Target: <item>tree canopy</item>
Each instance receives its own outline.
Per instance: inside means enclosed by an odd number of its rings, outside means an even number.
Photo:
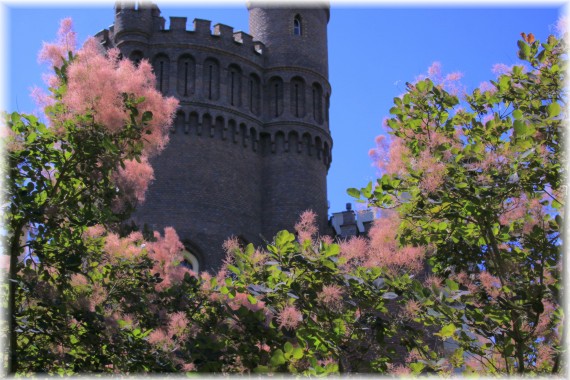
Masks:
[[[407,85],[406,93],[396,98],[385,126],[390,137],[380,136],[372,155],[384,175],[374,184],[347,192],[378,210],[379,215],[368,235],[340,241],[318,234],[314,212],[303,212],[294,232],[282,231],[263,247],[243,246],[233,237],[224,244],[226,259],[219,273],[195,273],[184,266],[184,247],[173,228],[146,232],[125,223],[143,197],[154,174],[148,160],[164,148],[177,103],[156,91],[151,66],[144,60],[137,66],[119,56],[118,50],[102,51],[93,39],[77,51],[70,20],[63,20],[56,43],[44,45],[41,55],[53,68],[48,94],[34,93],[43,106],[46,120],[15,112],[5,116],[8,185],[5,189],[9,263],[7,292],[9,357],[4,369],[18,375],[96,373],[132,374],[153,372],[262,373],[287,372],[309,376],[352,372],[392,374],[561,374],[563,363],[562,261],[566,163],[563,146],[566,111],[566,57],[564,40],[551,36],[543,43],[524,33],[518,44],[521,62],[462,98],[457,73],[443,77],[437,64],[427,76]]]

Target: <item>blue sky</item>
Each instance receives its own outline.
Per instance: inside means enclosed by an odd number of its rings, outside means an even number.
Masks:
[[[517,2],[469,2],[386,2],[378,1],[351,3],[331,1],[331,3],[331,17],[328,28],[329,50],[329,78],[332,88],[330,115],[331,132],[334,140],[333,160],[328,177],[328,197],[331,204],[330,213],[344,210],[345,203],[353,201],[346,193],[348,187],[362,187],[379,176],[368,155],[369,149],[374,147],[374,137],[383,132],[381,126],[382,119],[387,116],[394,97],[404,92],[406,83],[425,73],[434,60],[441,62],[444,73],[459,71],[464,74],[462,82],[469,90],[494,77],[491,68],[496,63],[511,65],[517,62],[516,44],[521,32],[532,33],[541,40],[554,33],[557,21],[565,9],[565,1]],[[42,84],[42,74],[47,68],[37,64],[37,55],[43,41],[53,41],[61,18],[72,17],[80,42],[113,23],[113,1],[100,1],[79,7],[77,2],[48,3],[0,0],[0,10],[4,17],[3,45],[4,87],[4,107],[9,111],[31,112],[37,109],[29,97],[30,87]],[[205,5],[199,2],[157,2],[165,18],[172,16],[186,16],[190,29],[194,18],[207,19],[232,26],[237,30],[248,31],[248,14],[244,0]]]

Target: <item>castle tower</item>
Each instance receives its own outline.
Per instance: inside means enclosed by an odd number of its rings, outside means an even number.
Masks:
[[[320,227],[324,231],[327,221],[326,175],[331,161],[331,140],[328,125],[328,103],[329,95],[326,30],[329,14],[328,7],[289,9],[270,8],[249,4],[251,35],[222,24],[211,25],[210,21],[195,18],[192,30],[187,30],[187,17],[170,17],[170,28],[165,30],[165,21],[157,6],[149,3],[132,4],[116,3],[115,24],[97,35],[105,47],[118,47],[123,56],[133,60],[148,59],[153,66],[158,88],[164,95],[175,96],[181,102],[166,150],[151,162],[155,171],[155,179],[147,192],[145,203],[138,208],[134,217],[137,222],[159,231],[168,226],[174,227],[200,270],[215,270],[221,265],[224,255],[221,245],[232,234],[245,242],[262,244],[262,236],[270,240],[279,229],[292,229],[300,213],[310,208],[318,214]]]
[[[328,112],[331,89],[328,80],[328,61],[327,26],[330,16],[328,3],[318,4],[313,3],[310,7],[277,7],[267,3],[252,1],[248,3],[250,32],[255,39],[263,42],[266,49],[266,89],[264,123],[265,129],[278,131],[271,142],[271,154],[267,154],[263,163],[263,180],[265,188],[263,202],[264,217],[263,224],[264,236],[272,236],[281,229],[291,229],[301,212],[310,208],[317,213],[321,232],[325,229],[327,222],[327,204],[326,177],[330,160],[330,150],[332,143],[329,130]]]

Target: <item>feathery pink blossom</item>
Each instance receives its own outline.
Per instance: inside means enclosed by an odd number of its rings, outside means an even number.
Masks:
[[[102,125],[111,133],[117,133],[130,123],[129,115],[124,105],[123,94],[131,95],[134,99],[145,98],[137,107],[139,112],[137,121],[145,133],[143,152],[150,157],[159,152],[163,149],[168,140],[168,131],[172,123],[174,113],[178,105],[177,99],[171,98],[164,98],[154,87],[155,78],[151,66],[145,60],[137,66],[127,59],[118,60],[118,51],[112,50],[108,51],[106,57],[101,47],[95,39],[89,38],[77,53],[76,57],[67,70],[67,90],[63,97],[63,102],[69,111],[63,118],[71,119],[75,115],[90,113],[95,123]],[[152,119],[142,126],[142,115],[147,111],[152,112]]]
[[[485,81],[485,82],[480,83],[478,88],[479,88],[480,91],[484,93],[485,92],[489,92],[492,94],[496,93],[497,89],[494,85],[489,82]]]
[[[38,90],[33,90],[33,95],[41,106],[46,107],[57,101],[63,105],[63,111],[50,111],[47,115],[49,123],[56,133],[65,133],[67,122],[80,123],[83,129],[102,127],[112,136],[121,132],[132,123],[131,116],[127,103],[139,102],[135,105],[139,113],[134,119],[142,134],[142,152],[141,163],[126,160],[124,169],[119,167],[113,178],[119,188],[127,191],[124,199],[115,199],[114,210],[118,212],[123,210],[125,202],[142,202],[149,183],[153,178],[153,173],[147,159],[163,150],[169,139],[169,132],[178,103],[176,99],[171,97],[165,98],[155,87],[155,78],[150,64],[144,60],[137,66],[127,59],[120,59],[120,52],[116,49],[104,50],[95,38],[89,38],[80,49],[76,51],[76,35],[73,31],[71,19],[66,19],[61,22],[57,41],[53,43],[45,43],[39,56],[39,60],[48,62],[55,67],[61,67],[69,52],[74,53],[74,58],[65,69],[66,85],[61,99],[57,99]],[[60,78],[52,73],[43,79],[52,87],[61,85]],[[151,114],[151,119],[144,117]]]
[[[147,248],[150,255],[154,262],[152,273],[159,274],[163,281],[155,286],[156,290],[160,291],[164,290],[172,285],[180,282],[184,278],[184,274],[187,273],[186,268],[179,266],[183,259],[182,252],[184,248],[178,237],[175,230],[171,227],[164,228],[164,238],[155,230],[155,237],[157,241],[147,243]]]
[[[460,72],[454,72],[446,75],[445,80],[447,82],[457,81],[463,78],[464,74]]]
[[[142,236],[139,239],[135,240],[131,237],[121,238],[116,234],[110,232],[105,239],[104,249],[107,253],[112,261],[120,258],[125,259],[132,259],[136,258],[141,255],[143,251],[142,244],[143,241]]]
[[[395,365],[389,362],[388,367],[388,371],[391,375],[404,377],[405,376],[410,376],[411,372],[412,371],[408,368],[400,364]]]
[[[170,351],[175,345],[175,344],[170,335],[162,329],[156,329],[151,332],[148,337],[148,342],[153,345],[164,351]]]
[[[311,210],[306,210],[300,215],[299,220],[294,227],[299,237],[299,241],[303,242],[307,240],[312,241],[313,236],[318,232],[318,228],[316,224],[316,213]]]
[[[499,297],[501,284],[499,278],[492,275],[484,270],[479,273],[478,277],[484,290],[493,298]]]
[[[36,104],[44,108],[48,106],[53,105],[55,102],[53,98],[40,88],[36,86],[35,86],[31,89],[30,94],[30,96]]]
[[[296,328],[302,320],[302,313],[293,306],[286,306],[278,315],[277,319],[279,323],[279,327],[291,330]]]
[[[194,363],[184,363],[182,367],[182,371],[185,372],[192,372],[196,371],[196,367]]]
[[[430,78],[439,78],[441,74],[442,70],[442,66],[440,62],[436,61],[432,63],[428,69],[428,74]]]
[[[256,346],[260,351],[269,352],[270,352],[270,348],[267,344],[260,342],[259,341],[256,345]]]
[[[404,271],[417,272],[422,269],[425,252],[424,248],[408,246],[400,247],[396,238],[400,222],[399,216],[394,212],[384,212],[381,218],[375,220],[373,225],[369,232],[370,241],[368,252],[364,266],[382,266],[395,271]]]
[[[403,316],[405,319],[412,320],[416,317],[418,312],[420,311],[421,307],[420,303],[414,300],[408,300],[404,306],[402,312],[403,312]]]
[[[502,63],[496,63],[498,64],[494,64],[491,71],[495,74],[497,75],[510,74],[512,71],[513,66],[508,66]]]
[[[66,18],[61,20],[59,29],[57,33],[57,41],[53,43],[46,43],[45,41],[37,59],[41,62],[48,62],[51,66],[60,68],[63,63],[63,60],[68,58],[68,52],[75,52],[76,46],[76,34],[73,30],[73,24],[71,18]]]
[[[96,238],[102,236],[103,236],[106,231],[105,227],[99,224],[95,225],[87,228],[85,232],[83,234],[84,237],[91,238]]]
[[[91,294],[89,298],[89,308],[91,311],[95,311],[95,307],[100,305],[107,300],[108,295],[107,291],[101,284],[97,283],[95,283],[92,288]]]
[[[405,175],[406,173],[408,162],[409,150],[405,145],[402,139],[394,136],[391,137],[389,141],[382,135],[376,138],[377,147],[369,152],[369,153],[375,164],[383,174],[390,174]]]
[[[83,274],[75,273],[77,274],[73,274],[71,277],[70,285],[74,287],[79,287],[84,286],[89,284],[88,280]]]
[[[536,362],[536,367],[539,368],[543,367],[545,365],[551,365],[553,361],[555,351],[552,347],[546,344],[539,344],[538,349],[537,347]]]
[[[562,37],[567,33],[568,29],[567,25],[568,23],[568,16],[564,15],[560,17],[559,18],[555,26],[555,30],[558,36]]]
[[[342,307],[343,293],[343,289],[336,285],[326,285],[322,287],[322,291],[317,294],[317,301],[328,309],[333,311],[338,310]]]
[[[346,258],[349,263],[352,261],[357,262],[357,263],[364,259],[368,250],[368,241],[363,237],[359,236],[357,237],[353,237],[347,240],[341,241],[340,246],[341,254],[340,252],[341,257]]]
[[[124,193],[124,199],[135,205],[139,202],[142,203],[145,199],[145,194],[151,181],[154,180],[154,172],[146,156],[142,156],[139,162],[135,160],[127,160],[124,162],[125,168],[119,167],[113,178],[118,188]]]
[[[233,257],[235,251],[240,249],[239,239],[235,236],[231,236],[224,241],[222,247],[226,253],[226,255],[231,255],[229,256]]]
[[[186,335],[186,329],[189,323],[184,312],[178,312],[169,316],[170,320],[168,324],[168,333],[171,337],[175,335],[180,339],[184,339]]]
[[[526,205],[527,201],[524,197],[522,198],[511,198],[504,202],[503,207],[503,212],[499,216],[499,223],[502,225],[509,225],[514,222],[524,219],[527,213]]]
[[[424,286],[427,287],[431,288],[433,287],[437,289],[441,287],[442,285],[443,280],[440,278],[434,275],[430,275],[428,276],[427,276],[424,282]]]
[[[265,307],[265,303],[259,300],[255,303],[250,302],[248,298],[248,294],[246,293],[237,292],[234,298],[229,298],[227,301],[228,306],[233,310],[236,311],[242,306],[251,311],[255,312],[259,310],[263,310]]]

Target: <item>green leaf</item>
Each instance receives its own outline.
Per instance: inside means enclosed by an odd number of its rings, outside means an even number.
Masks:
[[[337,244],[331,244],[327,246],[324,253],[324,257],[336,256],[340,254],[340,246]]]
[[[445,339],[446,338],[452,337],[457,329],[457,327],[452,323],[450,323],[442,328],[438,334],[441,337]]]
[[[254,297],[252,295],[248,294],[247,297],[248,301],[253,305],[257,304],[258,300]]]
[[[35,132],[31,132],[28,136],[26,140],[29,144],[30,143],[34,142],[37,137],[37,134]]]
[[[547,111],[550,118],[551,116],[551,118],[559,115],[561,111],[561,108],[559,104],[560,103],[554,102],[547,106]]]
[[[293,358],[298,360],[302,358],[304,356],[303,349],[300,347],[295,347],[293,351]]]
[[[293,346],[290,342],[286,342],[284,346],[285,353],[290,353],[292,352],[294,347]]]
[[[283,351],[281,349],[277,349],[273,354],[270,360],[270,362],[271,366],[276,367],[280,366],[280,365],[285,363],[286,361]]]
[[[355,188],[349,188],[348,190],[347,188],[347,193],[352,197],[356,198],[360,198],[361,194],[359,190]]]
[[[74,335],[70,335],[70,343],[73,345],[77,344],[78,342],[79,344],[79,339]]]
[[[256,373],[268,373],[270,371],[268,366],[259,365],[253,369],[253,372]]]
[[[515,109],[517,110],[514,110],[512,114],[515,119],[518,120],[522,119],[523,115],[522,111],[519,110],[519,109]]]
[[[240,275],[241,273],[241,271],[236,267],[234,265],[229,264],[227,265],[227,269],[229,269],[229,270],[237,275]]]
[[[520,49],[519,52],[519,58],[523,59],[524,60],[528,58],[530,53],[530,46],[523,41],[519,41],[519,45],[518,43]]]
[[[421,92],[423,92],[426,88],[426,83],[422,81],[421,81],[416,84],[416,88]]]
[[[519,120],[515,120],[515,121],[513,124],[514,129],[515,133],[519,136],[525,136],[525,135],[527,132],[527,127],[525,123],[523,121]]]
[[[450,279],[446,279],[445,282],[445,283],[447,286],[451,291],[455,291],[459,290],[459,284],[456,282]]]
[[[505,91],[507,88],[509,84],[510,79],[508,76],[504,75],[500,77],[499,84],[499,88],[501,91]]]
[[[295,236],[287,231],[283,230],[278,232],[276,236],[275,241],[277,248],[284,248],[295,240]]]
[[[372,196],[372,181],[371,183],[370,181],[366,187],[361,189],[361,194],[366,198],[371,198]]]
[[[413,373],[417,375],[418,374],[420,374],[425,367],[425,364],[420,362],[415,362],[417,363],[413,363],[409,364],[409,366]]]

